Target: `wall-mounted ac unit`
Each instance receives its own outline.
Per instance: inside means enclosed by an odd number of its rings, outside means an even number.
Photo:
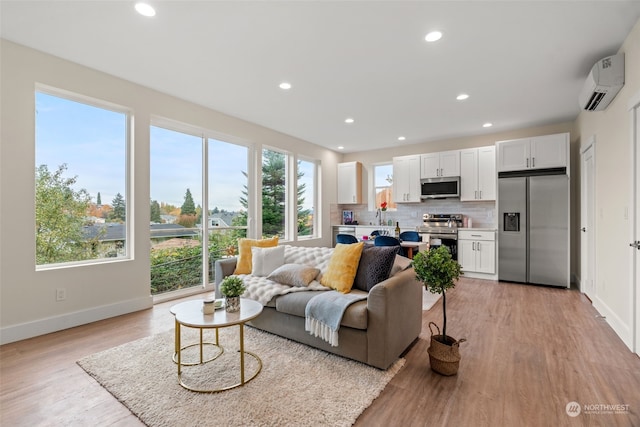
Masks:
[[[586,80],[579,96],[579,104],[581,109],[592,111],[597,111],[604,110],[610,103],[624,85],[624,54],[620,53],[600,60],[593,66]]]

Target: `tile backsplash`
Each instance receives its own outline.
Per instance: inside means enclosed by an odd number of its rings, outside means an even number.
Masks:
[[[408,203],[398,204],[397,210],[389,210],[385,212],[385,220],[391,220],[394,225],[398,221],[402,229],[421,226],[423,213],[459,213],[471,219],[473,227],[497,228],[496,206],[495,202],[462,202],[456,199],[438,199],[417,203]],[[354,219],[360,225],[378,225],[378,218],[376,218],[376,211],[368,211],[368,204],[348,205],[331,204],[330,208],[331,220],[332,225],[342,225],[342,210],[353,211]]]

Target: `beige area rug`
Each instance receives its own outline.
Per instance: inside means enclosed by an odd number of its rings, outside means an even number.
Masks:
[[[245,326],[245,350],[259,355],[263,363],[262,370],[255,379],[238,388],[220,393],[197,393],[186,390],[178,384],[177,367],[172,361],[174,345],[174,331],[169,331],[122,345],[81,359],[77,363],[144,423],[150,426],[342,426],[350,426],[380,393],[406,361],[400,358],[387,372]],[[225,352],[215,361],[202,365],[183,368],[183,379],[197,386],[214,388],[221,385],[239,382],[238,326],[220,329],[220,342]],[[196,330],[183,327],[182,344],[197,342]],[[246,376],[248,379],[259,365],[251,356],[245,356]],[[183,361],[193,360],[200,353],[197,346],[183,351]],[[205,346],[205,356],[214,354],[214,346]],[[205,341],[214,339],[214,331],[206,330]]]
[[[425,311],[430,309],[437,302],[438,302],[441,297],[441,294],[434,294],[428,291],[423,287],[423,306],[422,310]]]

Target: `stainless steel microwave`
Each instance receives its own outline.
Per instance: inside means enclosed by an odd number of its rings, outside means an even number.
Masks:
[[[421,179],[421,199],[453,198],[460,198],[460,177],[439,177],[437,178],[429,178]]]

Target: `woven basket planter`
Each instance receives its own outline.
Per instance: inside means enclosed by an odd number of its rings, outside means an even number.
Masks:
[[[429,326],[431,334],[430,346],[428,350],[431,368],[435,372],[447,376],[455,375],[458,370],[461,357],[459,351],[459,344],[467,340],[463,339],[457,341],[453,338],[449,336],[445,336],[441,335],[439,327],[434,323],[430,321]],[[437,335],[433,332],[432,325],[437,329]]]

